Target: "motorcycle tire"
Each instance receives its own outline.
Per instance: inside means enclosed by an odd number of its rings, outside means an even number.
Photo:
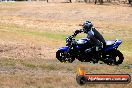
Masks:
[[[70,63],[71,63],[76,59],[71,57],[72,58],[69,57],[68,59],[66,54],[64,53],[66,52],[61,51],[57,51],[56,53],[56,57],[60,62],[67,63],[65,62]]]

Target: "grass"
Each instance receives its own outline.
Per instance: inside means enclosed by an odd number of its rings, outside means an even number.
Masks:
[[[5,25],[7,24],[2,24],[1,22],[0,27],[0,31],[2,32],[6,32],[18,34],[18,35],[21,34],[24,36],[24,35],[27,36],[25,35],[30,36],[38,36],[45,37],[51,39],[61,40],[65,40],[66,36],[66,35],[70,35],[66,33],[61,33],[50,31],[35,30],[34,28],[29,28],[16,25],[9,24]],[[80,35],[80,33],[78,37],[77,35],[77,39],[78,39],[84,36],[85,35]]]
[[[2,58],[4,59],[1,58],[0,62],[0,66],[9,66],[10,68],[10,66],[14,67],[16,65],[16,61],[15,63],[14,59],[8,58],[10,59],[6,59]]]
[[[38,66],[33,65],[35,64],[29,63],[24,63],[22,62],[21,64],[26,67],[31,68],[36,68]]]
[[[11,6],[17,4],[14,2],[1,2],[0,5],[6,5],[10,6],[11,4]]]
[[[38,59],[37,62],[34,58],[34,60],[30,60],[10,59],[3,59],[3,61],[4,66],[0,68],[8,67],[9,68],[4,70],[6,71],[2,71],[2,74],[0,74],[1,82],[0,80],[1,88],[3,85],[3,87],[7,86],[14,87],[22,86],[20,87],[28,88],[32,86],[32,87],[39,88],[45,88],[54,87],[52,88],[65,87],[63,88],[72,87],[70,88],[74,87],[79,88],[81,87],[77,84],[75,78],[76,76],[77,66],[81,65],[86,66],[87,73],[123,73],[123,74],[128,72],[131,73],[132,73],[132,71],[127,68],[125,68],[122,64],[120,67],[116,66],[100,65],[95,64],[83,63],[76,61],[73,63],[72,64],[72,65],[68,63],[62,64],[64,63],[58,63],[58,61],[54,60],[46,60]],[[132,85],[130,84],[117,84],[119,85],[111,84],[104,84],[106,85],[100,84],[88,84],[84,86],[83,86],[80,88],[90,87],[96,87],[98,86],[100,88],[105,87],[119,87],[124,88],[125,86],[129,87]],[[9,66],[5,64],[4,63],[11,62],[9,61],[15,62],[17,65],[13,66]],[[18,69],[18,63],[19,65],[19,71]],[[109,70],[105,71],[109,68]],[[12,72],[9,71],[13,71],[13,75]],[[70,67],[70,71],[69,69]],[[19,86],[18,84],[19,82]],[[39,63],[40,62],[42,63]],[[14,81],[11,81],[12,80]]]
[[[9,67],[11,68],[16,67],[17,69],[17,66],[21,67],[23,71],[25,68],[31,70],[29,69],[37,70],[42,69],[44,71],[59,71],[57,72],[61,71],[60,72],[66,71],[67,72],[76,73],[77,71],[77,67],[81,65],[85,67],[86,67],[87,71],[90,73],[98,73],[96,72],[101,73],[99,72],[106,73],[125,73],[129,72],[127,73],[132,73],[132,72],[128,66],[130,64],[125,63],[119,66],[111,66],[103,64],[102,65],[96,64],[91,64],[87,62],[83,63],[76,60],[72,63],[72,65],[69,63],[60,63],[59,61],[55,60],[47,60],[37,59],[39,60],[31,59],[24,60],[18,59],[12,59],[14,58],[10,59],[4,58],[0,60],[0,62],[4,62],[0,64],[1,67]],[[106,70],[105,72],[106,68],[110,68],[109,71],[106,72]]]
[[[8,24],[8,25],[1,24],[0,27],[1,30],[0,31],[4,32],[8,32],[18,34],[18,35],[21,34],[27,36],[25,35],[30,36],[39,36],[53,39],[59,39],[64,40],[65,38],[65,34],[56,33],[45,31],[37,31],[30,28],[25,28],[20,26],[14,25],[15,26],[11,25]]]

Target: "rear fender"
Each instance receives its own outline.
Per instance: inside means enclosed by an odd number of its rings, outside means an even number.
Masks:
[[[118,48],[118,46],[123,42],[120,40],[116,40],[115,44],[106,48],[104,51],[108,51],[113,49]]]

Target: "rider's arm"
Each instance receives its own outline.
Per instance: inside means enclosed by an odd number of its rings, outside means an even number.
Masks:
[[[74,32],[74,36],[75,36],[80,33],[83,32],[83,29],[79,29],[81,30],[77,30]]]

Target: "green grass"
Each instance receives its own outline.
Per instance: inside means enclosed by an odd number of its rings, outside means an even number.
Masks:
[[[0,25],[0,31],[4,32],[8,32],[18,34],[19,35],[20,34],[26,36],[34,36],[32,37],[36,36],[37,38],[37,36],[44,37],[51,39],[57,39],[64,40],[66,36],[66,34],[63,34],[55,32],[56,33],[52,32],[45,31],[41,31],[34,29],[28,28],[24,27],[26,28],[19,26],[15,25],[11,25],[7,24],[9,25],[1,24]]]
[[[6,59],[8,58],[1,58],[0,61],[0,66],[9,66],[14,67],[16,64],[15,60],[11,58]]]
[[[58,40],[62,40],[64,42],[67,36],[69,35],[69,36],[73,34],[61,33],[50,31],[44,31],[31,28],[22,27],[17,25],[4,24],[0,24],[0,32],[7,32],[13,34],[26,36],[37,37],[44,37],[50,39]],[[76,39],[82,38],[86,36],[85,34],[80,34],[76,36]]]
[[[0,2],[0,5],[5,6],[3,5],[13,6],[11,5],[16,5],[16,2]]]
[[[37,67],[37,66],[31,63],[27,63],[21,62],[22,65],[29,68],[33,68],[33,69]]]

